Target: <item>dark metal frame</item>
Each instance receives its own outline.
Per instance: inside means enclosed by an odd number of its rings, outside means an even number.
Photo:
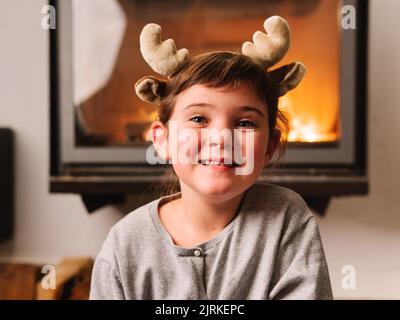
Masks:
[[[0,128],[0,201],[0,242],[8,240],[12,238],[14,231],[15,195],[15,175],[14,170],[15,166],[14,147],[15,143],[14,132],[8,128]]]

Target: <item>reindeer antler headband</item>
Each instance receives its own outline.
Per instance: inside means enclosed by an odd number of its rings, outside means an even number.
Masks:
[[[267,71],[267,69],[278,63],[286,54],[290,46],[290,30],[286,21],[282,18],[278,16],[273,16],[264,21],[264,27],[266,33],[258,31],[253,34],[253,42],[246,41],[242,47],[242,54],[248,56],[261,67],[271,74],[277,82],[279,87],[279,96],[282,96],[297,86],[304,77],[306,70],[304,66],[301,62],[295,62],[271,71]],[[168,78],[189,58],[189,51],[185,49],[176,50],[175,41],[171,39],[161,41],[161,26],[152,23],[146,25],[143,29],[140,36],[140,50],[145,60],[155,72]],[[160,93],[160,89],[168,80],[162,80],[151,76],[147,76],[137,81],[135,85],[135,90],[140,99],[146,102],[159,104],[161,98]]]

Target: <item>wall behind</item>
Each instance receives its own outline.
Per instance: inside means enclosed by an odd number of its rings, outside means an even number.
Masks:
[[[129,204],[123,208],[106,207],[91,215],[87,214],[78,195],[56,195],[48,193],[49,143],[49,90],[48,31],[41,29],[41,7],[48,3],[44,0],[0,0],[0,59],[1,63],[0,82],[0,126],[11,127],[16,133],[16,208],[15,235],[13,240],[0,245],[0,258],[42,263],[55,263],[65,256],[90,255],[95,257],[110,227],[126,213],[141,203],[141,198],[131,198]],[[399,126],[400,114],[400,91],[398,87],[400,80],[400,42],[395,40],[399,38],[400,21],[396,15],[400,10],[400,0],[371,0],[370,24],[369,137],[369,161],[371,184],[370,195],[366,197],[341,198],[333,200],[325,217],[318,219],[330,270],[335,298],[400,298],[400,210],[398,206],[400,171],[397,166],[400,160]],[[344,290],[341,284],[344,276],[341,269],[347,265],[354,266],[356,273],[356,290]]]
[[[400,109],[399,105],[400,97],[400,44],[399,40],[400,21],[397,16],[400,11],[400,0],[370,0],[369,69],[369,121],[368,125],[369,145],[368,155],[370,179],[370,194],[366,197],[345,198],[333,200],[325,218],[319,220],[320,229],[325,246],[335,298],[357,298],[400,299],[400,207],[399,203],[400,161]],[[342,274],[342,268],[347,265],[354,266],[356,273],[356,290],[345,290],[341,284],[346,274]]]
[[[49,80],[48,31],[41,28],[42,13],[41,8],[48,3],[43,0],[0,0],[0,56],[1,60],[0,87],[0,126],[10,127],[15,131],[16,145],[16,185],[15,190],[16,200],[15,240],[0,246],[0,256],[6,257],[10,256],[17,260],[45,262],[58,261],[61,257],[71,255],[94,255],[99,249],[111,225],[123,215],[113,208],[105,208],[93,215],[87,214],[78,196],[49,194],[48,189],[49,163]]]

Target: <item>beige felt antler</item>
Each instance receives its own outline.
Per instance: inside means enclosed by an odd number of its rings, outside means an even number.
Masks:
[[[161,27],[155,23],[150,23],[143,28],[140,37],[140,49],[143,57],[153,70],[159,74],[168,77],[174,73],[184,61],[188,58],[189,54],[188,50],[184,48],[177,51],[175,43],[173,39],[161,40]],[[167,81],[165,80],[156,78],[156,77],[149,76],[142,78],[136,82],[135,87],[136,93],[140,99],[148,103],[159,104],[161,99],[160,92],[164,91]]]
[[[168,39],[164,41],[161,40],[161,27],[153,22],[145,26],[142,31],[140,37],[140,46],[141,52],[145,60],[152,68],[156,72],[164,76],[170,76],[188,57],[189,53],[187,49],[180,49],[178,52],[173,39]]]
[[[258,31],[253,34],[253,42],[246,41],[242,47],[242,53],[250,57],[263,68],[267,69],[278,63],[286,54],[289,49],[291,40],[290,29],[286,20],[278,16],[273,16],[265,20],[264,27],[267,33],[265,33]],[[282,96],[297,86],[305,76],[306,70],[305,66],[300,62],[294,62],[269,72],[269,73],[278,84],[278,92],[279,96]]]
[[[268,68],[279,62],[286,54],[289,49],[291,40],[289,27],[287,22],[282,18],[278,16],[274,16],[265,20],[264,24],[264,28],[268,34],[258,31],[253,34],[253,42],[246,41],[242,47],[242,53],[250,57],[264,68]]]

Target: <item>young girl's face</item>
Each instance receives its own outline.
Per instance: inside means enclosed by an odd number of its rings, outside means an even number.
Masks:
[[[165,144],[166,152],[165,156],[172,161],[173,167],[180,181],[181,189],[188,188],[200,195],[219,201],[229,200],[243,192],[255,182],[273,154],[275,146],[268,148],[269,132],[267,108],[263,102],[257,97],[249,86],[243,84],[238,88],[211,88],[204,85],[193,85],[181,93],[176,97],[174,109],[166,129],[160,122],[154,124],[156,147],[161,145],[161,139]],[[233,163],[233,166],[225,166],[220,163]],[[182,155],[188,155],[182,162]],[[238,161],[243,165],[237,166]]]

